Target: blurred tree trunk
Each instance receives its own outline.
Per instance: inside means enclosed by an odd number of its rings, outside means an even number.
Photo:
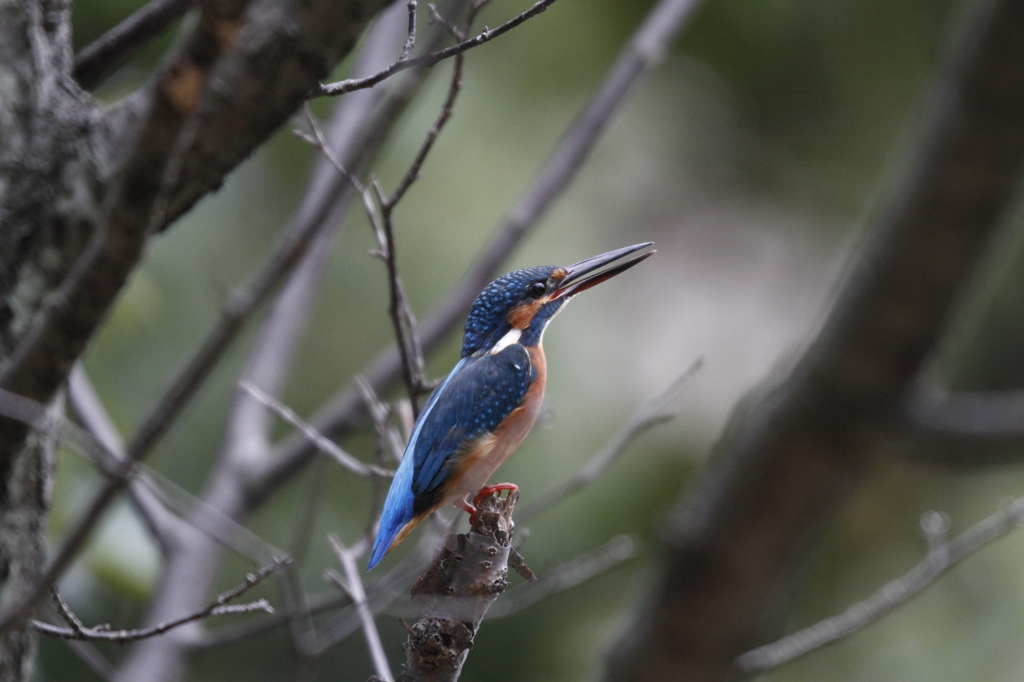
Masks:
[[[865,476],[871,460],[916,384],[925,364],[942,337],[960,292],[969,283],[1017,191],[1024,154],[1024,3],[1014,0],[972,2],[972,13],[959,31],[947,67],[933,92],[918,145],[894,183],[888,204],[875,221],[874,231],[842,290],[819,337],[785,380],[739,409],[686,507],[677,514],[668,532],[664,571],[620,645],[613,650],[606,680],[721,680],[736,675],[735,658],[775,633],[794,574],[818,531]]]
[[[200,16],[178,51],[150,83],[113,108],[102,111],[72,79],[70,0],[28,0],[0,3],[0,387],[8,404],[13,393],[60,410],[55,397],[144,253],[146,241],[223,182],[224,176],[285,122],[350,49],[384,0],[312,0],[305,2],[229,0],[202,4]],[[44,427],[0,416],[0,618],[41,577],[45,562],[45,535],[55,439]],[[0,636],[0,682],[21,682],[31,675],[34,641],[24,616],[9,624]]]

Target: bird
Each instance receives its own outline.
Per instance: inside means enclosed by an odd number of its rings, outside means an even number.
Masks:
[[[606,269],[602,268],[654,244],[648,241],[599,255],[565,267],[542,266],[516,270],[489,283],[474,302],[466,320],[460,360],[429,397],[418,416],[383,505],[379,526],[367,567],[368,572],[424,518],[449,503],[475,516],[480,499],[497,491],[519,489],[513,483],[486,484],[493,472],[525,439],[540,412],[546,383],[547,367],[541,339],[548,324],[573,296],[621,273],[656,253],[650,250]],[[475,494],[472,505],[466,499]]]

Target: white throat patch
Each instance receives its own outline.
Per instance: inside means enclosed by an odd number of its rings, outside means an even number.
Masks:
[[[503,350],[510,345],[518,343],[523,331],[524,330],[513,328],[502,337],[493,347],[490,352],[491,354],[495,354]]]

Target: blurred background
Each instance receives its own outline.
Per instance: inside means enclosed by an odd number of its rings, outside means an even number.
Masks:
[[[924,94],[961,6],[948,0],[706,0],[662,65],[641,82],[570,190],[503,269],[570,262],[638,241],[657,241],[657,257],[575,301],[545,335],[550,373],[544,417],[499,477],[519,484],[524,502],[573,472],[594,454],[636,409],[702,357],[704,365],[670,405],[677,419],[641,437],[599,481],[531,522],[523,555],[538,574],[625,533],[636,542],[637,556],[600,577],[521,612],[484,623],[461,679],[584,680],[594,677],[657,564],[659,527],[701,466],[730,412],[745,393],[789,365],[816,329],[848,259],[916,130]],[[536,19],[467,55],[464,90],[453,119],[395,217],[400,268],[415,311],[421,315],[459,279],[500,219],[526,188],[652,3],[562,0]],[[87,357],[86,368],[120,429],[129,434],[213,323],[223,297],[258,265],[300,197],[316,151],[284,129],[154,245]],[[887,620],[850,639],[767,675],[769,680],[1003,680],[1024,678],[1024,576],[1019,569],[1024,535],[1014,535],[978,554]],[[883,462],[834,522],[799,580],[789,629],[807,625],[863,598],[922,559],[926,547],[917,520],[929,508],[949,512],[956,533],[1024,493],[1024,475],[1012,468],[964,473]],[[284,399],[299,415],[309,415],[392,339],[384,266],[367,255],[375,241],[360,210],[351,210]],[[953,388],[998,389],[1024,386],[1024,270],[1020,220],[1013,220],[983,275],[965,298],[954,332],[934,363],[934,381]],[[137,623],[161,571],[158,551],[126,504],[111,511],[76,567],[63,579],[63,591],[82,620],[127,627]],[[336,567],[326,533],[354,542],[365,527],[370,485],[326,462],[295,478],[256,515],[249,527],[274,545],[287,546],[312,479],[327,481],[310,554],[300,569],[309,592],[329,591],[322,571]],[[218,452],[228,400],[251,338],[245,336],[149,463],[172,482],[198,495]],[[292,680],[289,634],[283,629],[199,655],[189,680]],[[451,65],[442,64],[392,135],[373,171],[388,189],[401,177],[439,110]],[[63,451],[51,531],[58,539],[100,481],[78,453]],[[142,4],[133,0],[79,0],[74,7],[76,47],[87,44]],[[373,672],[359,633],[326,656],[318,680],[364,680]],[[43,639],[38,680],[98,680],[62,642]],[[96,96],[111,103],[143,83],[171,41],[170,35],[119,72]],[[396,671],[405,634],[393,614],[377,620]],[[460,339],[455,335],[427,364],[430,377],[442,377],[456,360]],[[482,21],[493,27],[531,3],[496,0]],[[224,564],[217,588],[235,585],[252,565],[238,558]],[[355,436],[342,444],[362,459],[372,458],[372,439]],[[279,590],[271,583],[262,593],[279,605]],[[318,100],[314,111],[325,117],[334,103]]]

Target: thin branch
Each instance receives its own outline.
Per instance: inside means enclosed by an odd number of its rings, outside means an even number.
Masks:
[[[376,180],[371,180],[369,187],[343,166],[330,148],[316,119],[307,103],[305,107],[306,118],[313,135],[308,135],[302,131],[294,131],[297,135],[322,151],[328,160],[352,185],[362,198],[365,211],[378,243],[378,249],[372,253],[384,261],[387,269],[390,294],[389,315],[394,327],[396,337],[401,351],[403,372],[411,400],[415,406],[417,396],[425,390],[424,364],[422,348],[415,330],[415,319],[397,271],[391,217],[394,206],[381,197],[381,190]]]
[[[460,52],[457,56],[448,92],[440,114],[428,133],[413,161],[393,192],[386,198],[375,180],[366,185],[360,182],[330,153],[318,125],[307,106],[307,118],[313,132],[310,142],[321,148],[339,171],[350,180],[362,196],[367,215],[378,242],[376,254],[385,263],[389,286],[389,316],[392,322],[401,357],[403,375],[414,412],[418,412],[418,397],[427,390],[425,377],[422,345],[416,330],[416,321],[407,297],[398,271],[393,222],[393,211],[414,182],[419,178],[422,167],[441,131],[452,116],[455,102],[461,90],[464,54]],[[468,31],[485,2],[473,2],[468,12],[463,33]],[[415,4],[409,4],[410,32],[407,47],[414,37]]]
[[[266,407],[283,420],[301,432],[317,449],[326,454],[343,467],[361,476],[375,476],[383,478],[390,478],[394,477],[394,471],[362,462],[328,439],[303,420],[292,410],[249,382],[242,382],[239,386],[260,403]]]
[[[445,125],[451,118],[456,100],[461,92],[465,55],[461,52],[457,54],[447,95],[439,115],[427,135],[411,165],[393,192],[387,199],[382,201],[382,211],[385,217],[385,227],[387,227],[394,209],[414,182],[418,179],[424,162]],[[463,32],[469,32],[480,10],[485,6],[485,2],[472,2],[465,21]]]
[[[465,31],[457,27],[441,14],[435,5],[431,3],[427,5],[430,11],[432,21],[437,24],[445,28],[452,37],[461,42],[466,39]]]
[[[907,405],[900,426],[906,429],[908,437],[940,441],[950,439],[967,441],[1002,440],[1019,442],[1024,436],[1024,391],[1008,390],[1004,391],[973,391],[937,392],[916,396]]]
[[[69,377],[68,396],[70,405],[77,419],[96,442],[96,450],[102,451],[105,461],[98,463],[106,473],[115,469],[117,465],[124,462],[127,456],[123,441],[81,364],[77,364]],[[163,501],[152,489],[156,486],[149,478],[149,472],[139,470],[127,488],[131,502],[151,534],[156,540],[165,556],[178,540],[180,519],[169,511]]]
[[[244,582],[221,594],[203,609],[183,617],[153,627],[131,630],[110,630],[108,625],[86,627],[73,613],[55,586],[52,591],[58,611],[70,626],[66,628],[38,621],[32,623],[35,630],[47,636],[69,640],[104,641],[123,644],[160,635],[181,626],[211,617],[260,611],[273,614],[274,610],[266,600],[262,599],[247,604],[234,604],[230,603],[260,583],[291,559],[283,557],[253,574],[247,575]]]
[[[525,521],[555,505],[566,497],[590,484],[606,471],[635,439],[652,428],[671,420],[675,415],[663,411],[665,407],[703,366],[703,357],[696,361],[661,393],[640,407],[622,426],[609,442],[568,479],[556,487],[541,494],[525,505],[519,515],[520,521]]]
[[[401,437],[389,422],[392,412],[391,408],[380,400],[374,391],[372,386],[358,375],[355,379],[362,394],[374,428],[377,446],[382,456],[395,463],[400,463],[404,453],[406,438]]]
[[[757,673],[775,668],[827,645],[856,633],[887,615],[917,595],[956,565],[989,544],[1005,536],[1024,522],[1024,496],[1016,500],[1003,510],[985,519],[960,535],[951,542],[947,542],[948,516],[932,511],[922,515],[921,524],[928,541],[929,549],[925,559],[902,577],[891,581],[865,600],[850,607],[842,613],[814,624],[769,644],[754,649],[737,658],[735,665],[743,673]]]
[[[1024,392],[1016,390],[994,391],[932,391],[918,392],[906,402],[892,428],[897,446],[886,451],[896,458],[918,463],[967,469],[1018,464],[1022,461],[1021,444],[1024,440]]]
[[[468,50],[483,44],[505,33],[544,11],[557,0],[539,0],[530,8],[494,29],[485,29],[475,37],[464,41],[450,47],[416,57],[401,58],[385,69],[369,77],[345,80],[329,84],[323,84],[312,96],[338,96],[352,91],[371,87],[400,71],[415,67],[429,68],[441,61],[461,54]]]
[[[368,605],[366,593],[364,589],[360,572],[356,564],[357,553],[345,547],[333,534],[329,540],[345,573],[345,579],[335,573],[328,572],[327,577],[350,597],[359,615],[367,644],[377,675],[388,682],[394,679],[375,624],[374,616]]]
[[[185,14],[193,4],[193,0],[152,0],[119,24],[82,49],[75,57],[73,76],[84,89],[92,89],[98,86],[115,70],[141,48],[156,38],[174,22]]]
[[[407,38],[399,59],[401,61],[409,58],[415,46],[417,26],[417,0],[408,0],[407,5],[408,19]]]
[[[377,235],[380,246],[379,253],[386,266],[389,285],[389,312],[402,358],[403,372],[413,411],[418,413],[418,398],[426,389],[422,344],[417,333],[415,317],[409,304],[398,270],[394,235],[393,212],[408,190],[419,177],[423,165],[441,132],[452,116],[456,99],[461,91],[465,54],[460,52],[456,57],[448,92],[441,111],[405,174],[391,194],[385,198],[376,182],[373,183],[380,209],[378,216],[365,190],[363,194],[371,224]],[[485,2],[473,2],[467,14],[464,33],[468,33]]]

